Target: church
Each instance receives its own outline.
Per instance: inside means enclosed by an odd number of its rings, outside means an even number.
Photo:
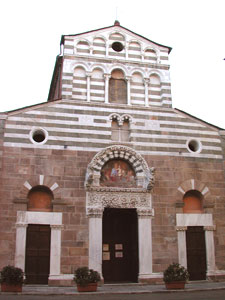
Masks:
[[[163,272],[171,262],[177,262],[186,267],[190,274],[190,280],[225,280],[225,274],[225,130],[204,121],[172,106],[169,55],[172,48],[155,42],[124,27],[116,20],[114,25],[82,33],[61,36],[60,53],[57,57],[48,96],[48,101],[0,114],[0,203],[0,267],[10,264],[24,269],[28,284],[72,285],[74,269],[85,265],[99,272],[105,283],[121,283],[128,282],[151,283],[162,282]]]

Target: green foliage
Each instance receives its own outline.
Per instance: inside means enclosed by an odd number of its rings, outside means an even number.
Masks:
[[[24,274],[22,270],[22,269],[12,266],[8,265],[4,267],[3,268],[0,272],[0,282],[3,283],[3,282],[9,284],[19,284],[24,282]]]
[[[77,269],[76,269],[74,273],[74,280],[77,284],[82,285],[87,285],[89,283],[95,283],[101,280],[100,275],[98,272],[88,268],[89,267],[81,267]]]
[[[163,276],[164,274],[163,280],[164,278],[164,282],[165,282],[184,281],[185,283],[188,279],[189,278],[189,274],[185,267],[184,267],[177,263],[172,263],[174,264],[169,265],[167,269],[164,271]]]

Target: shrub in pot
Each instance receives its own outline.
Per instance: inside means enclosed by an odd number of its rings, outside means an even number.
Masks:
[[[168,268],[164,271],[163,275],[163,279],[165,283],[167,289],[184,289],[186,281],[188,280],[189,276],[189,274],[186,268],[177,263],[172,263],[172,264],[168,266]]]
[[[96,291],[98,282],[101,280],[100,274],[98,272],[88,268],[89,267],[79,267],[81,268],[77,268],[74,273],[74,281],[75,281],[77,285],[77,289],[79,292],[83,292]]]
[[[0,272],[1,291],[4,292],[22,292],[22,285],[24,281],[24,274],[22,270],[22,269],[12,266],[8,265],[4,267],[3,268]]]

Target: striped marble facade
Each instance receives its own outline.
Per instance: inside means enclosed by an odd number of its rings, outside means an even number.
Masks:
[[[67,148],[73,150],[98,151],[112,143],[124,143],[143,154],[209,158],[222,159],[222,153],[221,142],[218,129],[186,114],[172,108],[170,78],[168,60],[168,55],[171,49],[148,40],[120,26],[114,26],[76,35],[70,35],[64,36],[64,43],[62,78],[62,99],[56,101],[9,113],[6,123],[4,145],[10,147],[36,147],[48,149],[62,149]],[[109,92],[110,78],[116,73],[123,77],[123,83],[126,88],[123,101],[115,103],[115,96],[110,104]],[[32,139],[32,133],[37,128],[45,135],[45,141],[36,144]],[[113,43],[118,42],[122,48],[117,51],[113,49]],[[120,140],[125,133],[127,138]],[[191,150],[196,144],[198,149]],[[117,90],[121,92],[121,84]],[[189,146],[191,140],[193,145]],[[116,84],[116,77],[113,84]]]
[[[108,81],[111,75],[112,70],[117,68],[123,71],[125,78],[129,83],[128,91],[129,97],[127,104],[142,106],[162,106],[171,107],[172,105],[170,84],[168,58],[169,47],[160,46],[121,27],[113,27],[113,29],[104,29],[100,30],[95,33],[92,32],[76,36],[65,36],[64,47],[64,65],[62,77],[62,98],[98,102],[108,102],[107,95]],[[113,42],[119,42],[124,46],[122,50],[117,52],[112,49]]]
[[[112,140],[112,114],[115,114],[118,118],[122,118],[126,114],[129,118],[129,130],[130,134],[129,141],[124,143],[143,154],[195,157],[222,159],[222,151],[219,133],[212,127],[204,125],[203,122],[195,120],[187,115],[176,110],[167,108],[156,108],[152,109],[132,107],[127,108],[122,105],[113,105],[85,103],[74,101],[68,101],[64,100],[53,103],[47,103],[32,108],[26,109],[9,114],[5,127],[5,133],[4,146],[13,147],[24,147],[31,148],[35,147],[47,149],[62,149],[66,148],[72,150],[98,151],[116,141]],[[47,133],[48,137],[45,143],[40,145],[32,143],[30,135],[33,128],[43,128]],[[190,152],[187,146],[187,144],[190,139],[198,140],[202,148],[200,153]]]

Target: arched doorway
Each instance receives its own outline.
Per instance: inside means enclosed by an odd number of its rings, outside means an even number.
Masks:
[[[46,224],[28,224],[27,229],[26,241],[25,262],[25,266],[26,282],[29,284],[48,284],[48,280],[50,271],[50,252],[51,230],[50,225]],[[52,212],[52,201],[54,197],[52,192],[47,186],[41,185],[37,185],[30,190],[28,194],[28,211],[48,212]]]
[[[98,271],[105,276],[104,280],[112,282],[122,282],[126,281],[133,282],[147,282],[152,274],[152,244],[151,221],[154,214],[152,207],[151,193],[154,183],[154,169],[150,169],[145,161],[137,152],[130,148],[118,145],[107,148],[96,154],[88,166],[85,183],[86,189],[86,208],[89,219],[89,267]],[[129,274],[125,274],[124,268],[127,268]],[[112,274],[108,274],[110,269]]]

